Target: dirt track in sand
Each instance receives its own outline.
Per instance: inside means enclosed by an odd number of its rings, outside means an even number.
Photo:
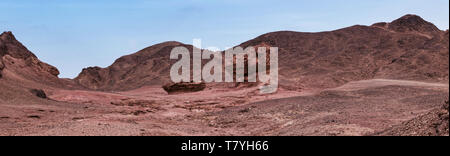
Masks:
[[[375,79],[363,81],[352,82],[337,88],[320,91],[291,92],[282,90],[277,94],[265,96],[259,96],[255,94],[256,88],[249,88],[234,92],[227,92],[215,89],[207,90],[202,92],[174,95],[166,95],[161,88],[149,87],[127,92],[107,93],[102,92],[84,91],[54,90],[50,96],[51,100],[31,105],[0,105],[0,135],[363,135],[380,131],[423,114],[434,108],[441,106],[443,101],[448,99],[448,84],[429,83],[406,81]]]
[[[353,82],[348,83],[344,85],[333,89],[328,89],[330,90],[345,91],[351,91],[364,89],[378,87],[394,85],[401,86],[407,86],[426,87],[447,88],[449,87],[449,84],[437,83],[431,83],[414,81],[400,80],[379,79],[375,79],[371,80],[365,80]]]

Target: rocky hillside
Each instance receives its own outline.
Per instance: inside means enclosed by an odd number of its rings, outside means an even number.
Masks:
[[[45,92],[53,88],[81,88],[71,80],[58,78],[59,73],[58,69],[46,63],[41,61],[23,45],[19,42],[11,32],[5,32],[0,35],[0,104],[4,104],[8,103],[17,105],[18,104],[29,104],[39,102],[45,102],[46,96]]]
[[[427,81],[438,82],[447,82],[449,75],[449,44],[448,31],[441,31],[431,23],[415,15],[407,15],[389,23],[377,23],[371,26],[364,26],[358,25],[334,31],[315,33],[306,33],[286,31],[265,34],[239,45],[243,47],[265,45],[279,48],[280,84],[282,88],[297,90],[304,88],[324,88],[335,87],[351,81],[378,78]],[[92,67],[84,69],[75,80],[80,84],[88,88],[104,90],[126,90],[135,89],[147,85],[163,85],[170,80],[168,76],[171,63],[169,57],[171,49],[176,46],[184,46],[192,48],[192,46],[176,42],[167,42],[152,46],[134,54],[120,58],[107,68]]]
[[[0,74],[3,79],[9,78],[11,80],[22,81],[29,81],[43,83],[53,85],[62,85],[58,77],[59,73],[58,69],[48,64],[41,61],[31,52],[24,46],[20,42],[16,40],[15,36],[10,32],[5,32],[0,35]]]
[[[81,85],[91,89],[102,90],[128,90],[137,88],[148,85],[162,85],[170,82],[169,72],[170,73],[171,64],[175,62],[174,60],[170,60],[170,53],[173,48],[179,46],[184,46],[192,51],[192,46],[183,44],[178,42],[167,42],[159,44],[144,49],[136,53],[119,58],[110,66],[106,68],[94,67],[85,68],[74,80]]]
[[[411,80],[430,81],[448,81],[449,59],[449,49],[448,32],[441,31],[432,24],[415,15],[407,15],[390,23],[378,24],[371,26],[364,26],[358,25],[330,32],[312,33],[288,32],[288,31],[269,33],[258,37],[242,44],[243,47],[259,45],[264,43],[272,46],[279,47],[280,76],[281,84],[287,86],[322,88],[335,87],[351,81],[378,78]]]

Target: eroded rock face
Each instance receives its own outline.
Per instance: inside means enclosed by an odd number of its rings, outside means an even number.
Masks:
[[[171,83],[173,84],[168,84],[163,86],[163,88],[167,93],[172,94],[184,93],[195,92],[201,91],[205,89],[206,88],[206,84],[204,83]]]
[[[0,71],[2,80],[7,81],[11,81],[15,83],[24,83],[21,85],[28,86],[42,85],[60,88],[76,88],[81,89],[81,87],[72,80],[68,79],[60,79],[58,76],[60,73],[57,68],[44,62],[40,60],[30,51],[17,40],[11,32],[5,32],[0,35]]]
[[[39,71],[41,72],[45,72],[50,74],[56,77],[60,74],[58,69],[57,68],[50,65],[46,63],[42,62],[36,58],[34,57],[30,57],[25,60],[25,61],[27,65],[35,68]]]
[[[11,70],[17,70],[17,72],[22,72],[23,75],[28,75],[32,76],[49,74],[48,75],[56,78],[59,74],[58,69],[48,64],[41,61],[31,52],[24,46],[20,42],[16,40],[15,36],[10,32],[5,32],[0,35],[0,70],[7,68]],[[7,67],[5,59],[7,59],[10,67]],[[23,64],[19,63],[23,61]]]
[[[94,89],[98,89],[103,86],[104,86],[104,82],[103,79],[106,78],[105,72],[102,71],[102,68],[98,67],[90,67],[83,69],[83,70],[75,80],[80,84],[89,88]]]
[[[47,98],[47,94],[46,96],[45,90],[44,92],[42,89],[31,89],[30,92],[37,97],[45,99]]]
[[[3,68],[4,70],[5,65],[4,67],[3,60],[0,59],[0,72]]]
[[[31,57],[37,57],[32,53],[24,46],[18,41],[16,39],[12,32],[5,32],[0,35],[0,57],[4,56],[5,55],[9,55],[15,58],[19,58],[24,59]]]
[[[3,75],[2,76],[2,71],[4,68],[5,67],[3,63],[2,59],[0,59],[0,79],[1,79]]]

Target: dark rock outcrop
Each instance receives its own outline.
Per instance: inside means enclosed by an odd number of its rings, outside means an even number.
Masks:
[[[206,88],[206,84],[204,83],[176,83],[172,84],[168,84],[163,86],[163,88],[167,93],[172,94],[183,93],[196,92],[204,90]]]
[[[26,59],[30,57],[37,57],[32,53],[24,46],[19,42],[16,39],[12,32],[8,31],[9,32],[3,32],[0,36],[0,57],[2,57],[5,55],[9,55],[15,58]]]
[[[37,97],[45,99],[47,98],[47,94],[46,96],[45,90],[44,92],[42,89],[31,89],[30,92]]]
[[[2,72],[5,66],[4,65],[2,59],[0,59],[0,80],[2,77]]]

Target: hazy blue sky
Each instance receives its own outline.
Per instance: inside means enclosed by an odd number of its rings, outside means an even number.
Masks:
[[[171,40],[192,44],[192,39],[199,38],[203,40],[203,46],[214,46],[222,49],[233,46],[268,32],[283,30],[289,30],[307,32],[314,32],[338,29],[356,24],[370,25],[376,22],[391,21],[407,14],[417,14],[429,21],[434,23],[441,29],[449,29],[449,0],[443,0],[307,0],[162,0],[0,0],[0,31],[12,31],[18,39],[42,60],[57,67],[61,72],[61,77],[75,77],[83,67],[94,66],[107,67],[120,56],[132,53],[154,44]]]

